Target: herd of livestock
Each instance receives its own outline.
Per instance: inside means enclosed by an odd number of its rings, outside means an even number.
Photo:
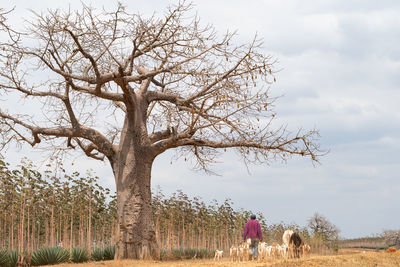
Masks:
[[[299,235],[292,230],[286,230],[282,237],[282,244],[274,243],[270,245],[264,242],[260,242],[258,245],[258,260],[264,260],[270,258],[298,258],[309,255],[310,251],[310,246],[302,241]],[[247,241],[238,246],[232,246],[229,252],[230,260],[235,261],[243,261],[253,259],[254,255],[249,254],[250,250],[249,248],[251,242],[249,238]],[[216,250],[214,260],[218,260],[222,258],[223,254],[223,250]]]

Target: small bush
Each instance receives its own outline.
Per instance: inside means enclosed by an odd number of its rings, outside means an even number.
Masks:
[[[175,258],[176,259],[182,259],[182,254],[183,254],[182,250],[176,249],[172,249],[171,253]]]
[[[214,257],[214,251],[212,250],[204,249],[200,249],[199,251],[198,249],[198,254],[197,258],[205,259],[206,258],[210,258]]]
[[[100,261],[104,260],[104,250],[100,248],[97,248],[92,251],[92,255],[91,256],[92,260],[96,261]]]
[[[184,258],[187,259],[197,258],[198,250],[196,249],[185,249],[183,252]]]
[[[206,249],[188,249],[182,250],[174,249],[176,250],[172,250],[169,254],[167,251],[162,251],[160,252],[160,256],[161,260],[170,260],[189,259],[194,259],[192,258],[201,259],[205,259],[214,257],[214,251]]]
[[[115,251],[115,246],[108,246],[110,247],[105,247],[104,250],[104,260],[112,260],[114,259]]]
[[[89,254],[87,250],[88,249],[82,248],[77,247],[72,249],[71,261],[75,263],[81,263],[89,261]]]
[[[31,263],[34,266],[48,265],[53,264],[58,264],[66,262],[68,262],[70,257],[69,252],[69,251],[59,247],[51,247],[49,248],[41,248],[33,252],[32,256]]]

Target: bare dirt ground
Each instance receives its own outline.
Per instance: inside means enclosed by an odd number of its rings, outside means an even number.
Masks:
[[[221,267],[238,266],[251,267],[249,266],[270,267],[326,267],[336,266],[345,267],[354,267],[358,266],[367,267],[371,267],[375,266],[380,267],[391,267],[400,266],[400,253],[372,252],[357,252],[346,251],[337,255],[312,255],[307,258],[283,260],[284,259],[272,259],[261,262],[254,261],[242,262],[231,262],[227,257],[219,261],[209,260],[193,260],[171,261],[139,261],[135,260],[113,261],[93,262],[81,264],[65,264],[53,265],[59,267],[93,267],[97,266],[112,267],[148,267],[152,266],[163,267],[170,267],[191,266],[200,267],[217,266]]]

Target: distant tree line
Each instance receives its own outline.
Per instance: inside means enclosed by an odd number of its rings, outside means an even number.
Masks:
[[[22,251],[32,251],[42,247],[62,246],[71,250],[75,247],[87,248],[90,252],[95,246],[102,247],[113,244],[113,233],[115,228],[116,212],[116,200],[114,195],[110,194],[110,190],[98,184],[98,178],[89,173],[83,176],[79,173],[67,174],[60,164],[49,164],[43,174],[37,171],[31,162],[25,158],[15,169],[10,169],[10,165],[0,158],[0,217],[0,248]]]
[[[153,197],[153,208],[155,219],[157,240],[161,249],[169,251],[173,249],[188,249],[197,248],[216,249],[227,248],[234,244],[238,244],[242,241],[243,229],[252,212],[248,211],[242,209],[238,211],[233,208],[233,204],[231,200],[227,199],[220,205],[215,199],[209,206],[197,196],[191,199],[184,193],[179,190],[173,194],[168,198],[164,196],[161,190],[158,190]],[[257,218],[261,225],[264,233],[268,228],[265,219],[262,214],[258,213]]]
[[[398,251],[400,248],[400,230],[384,230],[382,234],[382,237],[385,239],[386,243],[390,246],[394,246]]]
[[[33,251],[42,247],[61,246],[70,250],[75,247],[86,248],[89,252],[96,248],[102,248],[115,244],[114,235],[117,219],[116,197],[114,193],[98,184],[98,177],[89,172],[84,175],[77,172],[69,174],[64,170],[62,164],[56,161],[48,165],[43,173],[39,172],[29,160],[25,159],[14,169],[0,157],[0,228],[0,248],[22,251]],[[241,209],[235,209],[231,200],[227,199],[221,203],[215,200],[208,204],[199,197],[191,198],[179,190],[167,197],[159,187],[153,195],[152,205],[157,241],[162,251],[182,250],[198,248],[211,250],[218,249],[227,249],[232,245],[238,245],[242,240],[243,228],[253,211]],[[301,235],[304,241],[315,246],[324,246],[331,249],[338,238],[339,230],[324,217],[316,213],[309,220],[308,226],[301,227],[294,223],[286,224],[282,222],[268,225],[262,213],[256,213],[257,219],[261,225],[265,241],[269,243],[282,243],[282,233],[287,229],[293,229]]]

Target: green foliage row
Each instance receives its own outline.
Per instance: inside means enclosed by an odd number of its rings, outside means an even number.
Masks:
[[[360,246],[345,246],[345,248],[350,248],[365,249],[382,250],[387,250],[390,246],[381,245],[377,246],[369,245],[371,246],[362,245]]]
[[[90,257],[87,249],[77,247],[72,249],[71,256],[68,250],[60,247],[45,247],[37,250],[32,253],[31,264],[33,266],[53,265],[68,262],[70,261],[74,263],[81,263],[89,261]],[[4,250],[0,250],[0,267],[16,267],[18,259],[18,254],[17,250],[9,251]],[[96,261],[109,260],[113,260],[115,253],[115,246],[110,246],[103,249],[99,248],[94,249],[92,253],[92,260]]]

